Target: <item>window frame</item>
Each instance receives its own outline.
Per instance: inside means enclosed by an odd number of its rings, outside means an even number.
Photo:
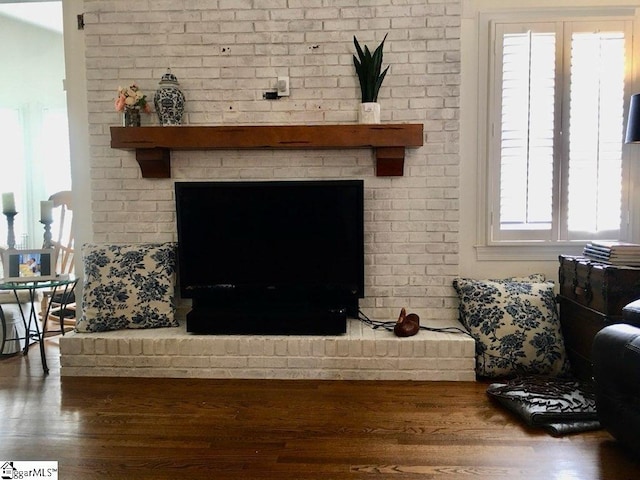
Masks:
[[[530,23],[565,24],[569,22],[597,22],[620,21],[629,22],[630,38],[624,40],[630,51],[625,53],[625,86],[623,106],[625,125],[630,95],[634,91],[636,75],[633,54],[637,50],[638,15],[635,7],[597,8],[560,8],[531,10],[521,9],[504,9],[488,12],[478,12],[479,47],[478,52],[478,151],[476,253],[478,260],[555,260],[558,254],[579,254],[584,246],[585,240],[555,240],[559,237],[556,230],[558,217],[552,230],[555,235],[551,238],[544,238],[521,240],[512,238],[499,240],[492,237],[493,210],[495,197],[491,196],[499,193],[499,174],[493,175],[496,159],[491,157],[491,121],[495,116],[495,110],[500,110],[501,106],[496,100],[496,89],[492,88],[496,75],[495,68],[502,62],[495,62],[495,24],[519,24]],[[632,229],[631,214],[634,209],[633,200],[630,195],[631,177],[630,160],[638,155],[623,144],[622,153],[622,216],[620,240],[629,240]],[[557,119],[567,111],[568,99],[568,95],[563,100],[562,111],[554,113]],[[561,140],[556,139],[556,148],[565,148]],[[553,217],[559,216],[560,209],[554,205]],[[558,161],[554,168],[564,168]],[[557,189],[558,182],[554,182],[553,189]],[[555,198],[559,199],[558,192],[554,192]],[[554,175],[561,172],[554,169]]]

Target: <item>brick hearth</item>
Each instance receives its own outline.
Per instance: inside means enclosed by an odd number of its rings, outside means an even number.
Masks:
[[[422,331],[412,338],[396,338],[393,333],[381,329],[375,330],[353,319],[348,322],[347,335],[332,337],[308,336],[281,336],[195,335],[187,333],[184,327],[142,330],[125,330],[97,333],[70,333],[60,339],[61,359],[61,376],[105,376],[223,378],[319,379],[380,380],[404,380],[427,381],[438,380],[471,381],[475,379],[474,342],[470,337],[460,334]],[[438,322],[437,327],[458,326],[457,322]]]

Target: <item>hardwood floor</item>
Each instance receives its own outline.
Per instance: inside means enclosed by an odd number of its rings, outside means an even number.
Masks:
[[[37,346],[25,357],[20,355],[0,360],[0,460],[58,460],[61,479],[373,479],[558,479],[636,479],[640,474],[640,463],[626,455],[604,430],[555,439],[544,432],[524,428],[515,418],[490,402],[485,393],[486,384],[439,382],[270,381],[104,378],[60,378],[56,338],[46,340],[51,374],[43,377]]]

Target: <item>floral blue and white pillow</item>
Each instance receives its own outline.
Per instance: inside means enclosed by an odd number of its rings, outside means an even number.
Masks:
[[[176,246],[173,242],[160,244],[130,244],[126,245],[104,244],[87,244],[83,246],[84,272],[82,315],[76,326],[76,330],[82,332],[94,332],[130,328],[134,329],[178,326],[175,316],[175,297]]]
[[[482,377],[499,377],[530,374],[551,375],[559,375],[568,373],[569,367],[555,301],[554,285],[550,282],[537,282],[538,278],[532,278],[497,280],[477,280],[461,278],[454,281],[454,286],[458,294],[460,320],[476,341],[476,373]]]

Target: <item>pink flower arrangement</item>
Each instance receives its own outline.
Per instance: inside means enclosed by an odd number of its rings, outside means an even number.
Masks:
[[[115,101],[115,111],[121,112],[126,109],[141,108],[146,113],[150,113],[151,110],[144,94],[139,89],[135,83],[130,86],[125,88],[118,86],[118,95]]]

